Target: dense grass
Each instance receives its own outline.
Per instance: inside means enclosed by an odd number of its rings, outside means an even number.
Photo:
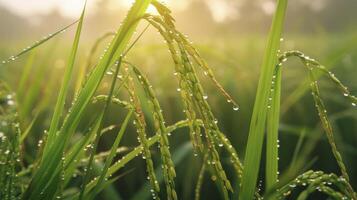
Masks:
[[[281,199],[292,198],[305,199],[319,191],[333,199],[357,199],[352,185],[353,179],[349,172],[345,159],[335,133],[332,125],[336,120],[329,117],[319,82],[319,77],[326,77],[325,83],[335,87],[332,91],[342,97],[354,107],[357,101],[350,91],[329,69],[298,51],[280,52],[287,0],[279,0],[263,57],[254,105],[244,98],[238,104],[224,88],[208,63],[186,36],[177,30],[170,10],[164,5],[156,1],[145,0],[134,3],[118,31],[105,34],[95,42],[88,56],[77,68],[76,60],[80,52],[80,39],[85,18],[85,5],[79,20],[39,41],[3,62],[1,67],[7,67],[29,54],[18,85],[12,88],[1,82],[0,88],[1,118],[1,166],[0,199],[121,199],[120,195],[136,199],[150,198],[159,199],[198,199],[208,198],[205,188],[216,188],[215,198],[228,199]],[[168,88],[178,93],[174,102],[179,108],[164,105],[163,101],[169,94],[160,95],[151,82],[158,81],[160,72],[144,68],[136,59],[136,47],[148,28],[155,30],[165,42],[169,53],[165,55],[172,60],[177,86],[170,81]],[[67,63],[64,67],[63,78],[59,76],[51,80],[60,82],[58,90],[55,83],[50,82],[45,90],[41,91],[42,80],[31,81],[31,86],[27,86],[31,76],[44,78],[45,71],[52,71],[54,78],[57,72],[42,66],[34,70],[34,60],[41,58],[37,53],[41,47],[75,24],[77,26]],[[313,100],[309,104],[316,108],[316,116],[320,119],[315,130],[311,129],[303,132],[298,128],[288,126],[279,117],[290,109],[293,103],[300,101],[307,91],[312,91]],[[304,166],[311,149],[322,136],[311,134],[324,132],[333,158],[338,169],[334,173],[312,170],[310,166]],[[307,83],[287,96],[288,102],[284,101],[285,94],[282,90],[285,82],[283,69],[287,60],[296,56],[307,70],[305,75]],[[236,113],[240,109],[246,119],[251,115],[248,139],[245,149],[236,143],[243,138],[225,132],[236,132],[240,129],[222,130],[220,118],[228,112],[233,123],[240,123]],[[284,131],[300,134],[296,147],[290,149],[294,153],[293,160],[279,160],[279,133]],[[142,187],[137,194],[122,194],[114,186],[129,177],[132,171],[147,178],[140,177]],[[219,99],[223,99],[227,106],[216,109],[210,102]],[[144,14],[150,3],[158,10],[158,15]],[[140,22],[149,23],[138,36],[133,37]],[[258,184],[259,172],[263,168],[265,172],[264,187]],[[97,60],[96,53],[106,40],[111,40]],[[280,167],[290,165],[285,174],[279,175]],[[136,157],[143,157],[145,169],[136,161]],[[44,133],[38,133],[38,124],[49,130]],[[236,151],[244,149],[245,153],[244,159],[238,158],[242,153]],[[191,144],[180,143],[175,140],[184,141],[190,140]],[[129,148],[122,143],[127,143],[136,148]],[[233,85],[241,80],[232,79]],[[266,155],[262,156],[265,143]],[[109,132],[114,132],[115,136],[108,136]],[[210,90],[206,90],[206,85],[211,85]],[[42,92],[41,99],[35,98]],[[260,164],[264,157],[265,165]],[[246,110],[253,106],[252,112]],[[171,108],[169,113],[164,108]],[[46,122],[47,115],[51,120]],[[46,117],[40,116],[47,112]],[[138,144],[132,139],[137,138]]]

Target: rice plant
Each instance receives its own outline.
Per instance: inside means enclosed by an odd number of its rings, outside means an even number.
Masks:
[[[249,129],[249,134],[244,159],[239,158],[237,151],[220,126],[217,117],[208,100],[209,96],[204,86],[200,72],[213,84],[216,90],[233,111],[238,111],[240,106],[224,88],[207,62],[185,35],[178,30],[170,9],[165,5],[155,0],[138,0],[133,4],[118,31],[106,33],[96,40],[78,74],[75,72],[86,8],[85,4],[79,19],[56,32],[38,41],[2,62],[2,68],[26,55],[30,54],[17,88],[13,90],[1,81],[0,86],[0,199],[96,199],[114,183],[131,172],[122,170],[126,164],[134,163],[135,158],[143,158],[146,167],[145,176],[147,187],[143,188],[154,199],[183,199],[178,192],[176,181],[178,174],[176,163],[177,152],[172,150],[171,136],[180,130],[189,136],[193,156],[200,166],[193,190],[195,199],[202,199],[202,190],[206,182],[212,182],[222,199],[289,199],[293,194],[299,199],[306,199],[314,192],[321,192],[333,199],[357,199],[346,165],[335,139],[335,135],[319,86],[316,72],[321,72],[353,106],[357,106],[357,99],[350,91],[332,72],[315,60],[296,50],[280,53],[280,43],[288,0],[278,0],[266,47]],[[339,169],[339,174],[308,170],[301,174],[286,181],[279,182],[279,136],[281,93],[284,82],[282,70],[285,66],[285,62],[292,57],[298,57],[306,69],[315,106],[333,156]],[[36,159],[30,160],[25,158],[23,150],[39,114],[48,102],[45,98],[36,110],[34,119],[29,122],[24,119],[30,114],[32,103],[31,96],[37,96],[36,88],[32,89],[29,99],[25,95],[25,86],[36,55],[35,51],[43,44],[76,25],[76,31],[48,128],[38,141]],[[156,30],[164,41],[173,65],[176,82],[185,118],[172,124],[167,124],[166,116],[151,80],[155,78],[145,74],[128,56],[148,29]],[[259,173],[265,137],[266,138],[265,186],[258,185]],[[108,151],[102,152],[98,148],[101,141],[109,132],[118,129]],[[115,125],[107,127],[105,123],[111,117],[113,105],[120,107],[121,122],[118,118]],[[86,113],[93,108],[89,106],[98,106],[100,111],[91,113],[91,120],[85,126],[85,131],[78,132]],[[129,148],[123,145],[123,138],[132,133],[137,139],[136,148]],[[94,56],[106,39],[111,40],[107,45],[98,59]],[[133,36],[142,21],[148,24],[137,37]],[[154,15],[146,12],[150,5],[156,9],[158,14]],[[107,83],[107,78],[111,81],[104,90],[100,88]],[[36,73],[41,75],[45,72],[41,69]],[[76,87],[71,91],[73,79]],[[297,144],[296,155],[300,148]]]

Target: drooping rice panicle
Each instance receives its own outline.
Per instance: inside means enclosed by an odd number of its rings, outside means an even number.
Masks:
[[[221,181],[223,181],[225,188],[232,191],[231,185],[221,164],[219,154],[216,148],[216,142],[219,138],[218,136],[219,130],[217,125],[217,121],[213,115],[207,101],[207,96],[203,93],[203,89],[198,80],[186,53],[182,46],[180,48],[182,59],[182,63],[183,67],[186,72],[181,75],[185,78],[190,90],[189,92],[193,95],[193,98],[197,105],[197,109],[199,109],[200,113],[203,118],[204,127],[205,131],[205,136],[207,143],[208,151],[210,155],[210,160],[217,175]]]
[[[184,44],[184,43],[180,37],[177,36],[181,34],[181,33],[175,29],[173,25],[171,26],[166,25],[160,18],[156,16],[146,15],[145,17],[159,32],[164,38],[169,47],[171,53],[173,57],[175,65],[175,67],[179,69],[180,58],[177,56],[179,56],[172,43],[174,41],[178,43],[183,46],[188,54],[190,50],[187,50],[185,45]],[[215,138],[219,140],[219,144],[226,144],[224,145],[227,151],[230,152],[231,157],[236,169],[238,176],[241,176],[242,170],[241,164],[239,160],[238,156],[230,143],[230,142],[223,134],[219,134],[219,135],[220,136]],[[238,110],[238,106],[232,99],[228,98],[227,97],[227,101],[232,103],[235,105],[232,110]],[[175,75],[179,74],[176,68]],[[194,77],[195,73],[194,71],[194,73],[189,77]],[[190,96],[192,96],[193,92],[189,92]],[[203,95],[204,98],[207,98],[207,95]],[[187,91],[180,88],[181,91]],[[162,29],[166,28],[166,32]],[[197,52],[196,56],[199,56]],[[189,60],[190,65],[192,64]],[[228,95],[229,97],[228,93],[224,92]],[[182,78],[180,78],[181,82]],[[208,65],[205,66],[208,67]],[[159,26],[161,25],[162,27]],[[218,131],[218,126],[217,129]]]
[[[159,196],[160,188],[155,174],[154,165],[151,155],[150,148],[148,141],[149,141],[146,134],[146,124],[144,114],[141,108],[140,100],[135,91],[135,87],[133,81],[133,77],[129,76],[127,84],[127,90],[129,94],[130,98],[130,102],[133,104],[135,112],[134,115],[135,117],[134,124],[136,127],[138,135],[138,141],[142,146],[143,151],[142,158],[145,160],[147,169],[148,179],[151,185],[152,189],[151,188],[152,196],[155,199],[159,199]],[[126,68],[127,72],[128,68]]]
[[[172,43],[175,38],[176,33],[171,30],[168,26],[163,25],[163,28],[159,27],[164,23],[158,23],[159,20],[157,19],[154,21],[151,16],[146,16],[146,18],[154,27],[158,29],[170,47],[171,46],[173,48],[169,48],[174,60],[177,74],[181,75],[181,81],[186,79],[187,87],[189,88],[183,90],[188,91],[186,90],[189,89],[189,93],[194,100],[194,96],[198,96],[202,95],[202,98],[199,98],[194,101],[194,105],[198,108],[204,106],[206,110],[204,112],[210,110],[208,104],[204,103],[198,103],[201,101],[205,102],[207,97],[203,93],[201,88],[198,92],[192,89],[194,88],[196,89],[202,87],[198,85],[194,86],[191,83],[197,82],[197,77],[195,77],[195,73],[192,67],[185,50],[184,49],[181,41],[176,41],[181,49],[180,50],[182,55],[184,53],[183,59],[186,60],[181,62],[187,66],[180,67],[180,59],[177,54],[179,54],[175,50]],[[205,124],[215,124],[216,120],[211,113],[211,111],[208,111],[209,114],[205,116],[208,116]],[[216,140],[220,140],[223,138],[217,136],[217,132],[219,132],[218,126],[216,129],[213,133],[215,136],[210,138]],[[221,174],[224,181],[225,174],[223,174],[224,170],[220,167],[215,170],[221,170]],[[227,189],[231,185],[226,181],[225,181]],[[237,157],[231,160],[238,161]],[[217,160],[216,155],[212,158]],[[164,28],[168,29],[165,33]],[[184,75],[190,72],[190,75]],[[232,154],[233,156],[237,156],[236,154]],[[223,141],[218,142],[221,144]],[[214,161],[213,163],[219,163]],[[183,89],[180,88],[181,92]],[[205,126],[210,127],[211,125]],[[211,145],[212,147],[215,145]],[[216,164],[219,165],[221,164]],[[202,100],[203,97],[203,101]]]
[[[347,184],[347,188],[355,200],[357,197],[352,187],[349,182],[350,182],[350,179],[346,168],[341,155],[337,148],[335,141],[331,124],[327,116],[327,112],[324,104],[320,96],[320,92],[318,86],[317,87],[317,82],[312,72],[313,71],[309,71],[309,75],[311,79],[311,85],[312,95],[314,99],[322,125],[325,131],[334,156],[341,171],[342,175],[346,180]]]
[[[201,86],[198,83],[194,86],[192,85],[197,82],[197,78],[192,71],[193,70],[191,65],[189,65],[189,61],[186,54],[182,55],[182,53],[186,53],[181,46],[180,51],[182,57],[180,58],[174,46],[173,41],[174,41],[173,32],[169,30],[163,30],[158,24],[147,18],[150,23],[159,30],[159,31],[163,36],[169,46],[170,52],[174,60],[176,73],[179,75],[180,91],[184,101],[189,102],[192,107],[196,107],[201,108],[197,99],[205,102],[205,101]],[[218,152],[217,152],[212,134],[209,130],[208,122],[206,117],[205,123],[205,134],[207,141],[207,145],[210,150],[210,159],[212,160],[213,168],[220,181],[223,181],[224,185],[224,190],[226,189],[231,190],[231,186],[221,165]],[[187,115],[187,112],[195,113],[194,109],[190,109],[185,111]],[[194,104],[190,103],[194,99]],[[212,122],[215,124],[215,118]]]
[[[174,164],[172,160],[170,151],[169,150],[169,143],[168,136],[172,134],[167,132],[164,119],[161,108],[154,92],[151,85],[146,77],[141,73],[137,67],[130,63],[128,63],[132,68],[135,74],[143,88],[152,109],[154,121],[154,125],[156,130],[156,134],[160,135],[160,148],[161,156],[163,164],[163,172],[166,185],[167,199],[177,200],[177,195],[175,189],[174,179],[176,175]]]
[[[186,116],[190,121],[191,123],[189,127],[190,129],[190,136],[195,152],[196,156],[198,153],[203,151],[203,146],[201,136],[201,132],[200,128],[195,122],[197,118],[196,114],[194,111],[194,105],[192,101],[190,100],[191,98],[191,93],[188,93],[188,86],[185,82],[181,77],[181,73],[179,73],[181,60],[175,47],[173,39],[170,36],[160,25],[154,21],[149,17],[145,17],[150,23],[151,25],[157,29],[164,39],[167,44],[175,66],[175,71],[174,75],[179,77],[178,78],[179,84],[179,88],[177,89],[181,96],[184,106],[184,112]]]
[[[324,72],[330,79],[335,84],[339,87],[344,96],[348,97],[352,102],[353,106],[356,101],[356,97],[352,95],[349,91],[346,86],[345,86],[330,72],[318,62],[316,60],[304,55],[302,52],[296,51],[289,51],[282,54],[279,58],[280,63],[286,62],[288,58],[294,56],[300,59],[307,69],[310,80],[310,85],[312,93],[313,98],[315,103],[321,123],[326,133],[327,138],[334,156],[340,169],[342,176],[346,179],[348,187],[347,188],[350,194],[352,195],[353,199],[357,199],[356,195],[353,188],[350,183],[350,179],[345,165],[342,158],[341,154],[339,152],[334,138],[333,129],[327,115],[327,111],[325,107],[324,103],[321,97],[319,89],[317,80],[313,72],[314,68]]]

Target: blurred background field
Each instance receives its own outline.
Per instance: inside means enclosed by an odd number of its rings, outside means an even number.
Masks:
[[[178,29],[187,35],[213,69],[218,79],[240,105],[240,111],[236,113],[205,76],[201,74],[209,101],[218,119],[218,124],[231,141],[243,160],[245,147],[262,57],[274,7],[274,1],[258,0],[187,0],[168,2],[176,18]],[[298,50],[315,59],[333,71],[353,94],[357,94],[357,2],[353,0],[314,0],[291,0],[289,4],[281,51]],[[298,174],[307,169],[316,169],[340,174],[320,124],[310,92],[302,87],[307,77],[303,67],[297,60],[291,60],[284,64],[281,123],[280,128],[280,155],[279,166],[282,179]],[[64,67],[69,54],[74,33],[73,28],[38,48],[33,54],[26,54],[10,64],[0,66],[0,79],[6,81],[14,91],[19,90],[18,86],[26,65],[32,66],[25,81],[25,87],[21,89],[17,95],[19,104],[22,127],[26,127],[34,118],[38,117],[26,142],[26,157],[28,161],[35,159],[38,141],[49,125]],[[61,1],[35,2],[20,0],[12,1],[0,0],[0,60],[5,60],[42,37],[72,22],[79,16],[82,2]],[[140,67],[152,83],[162,105],[167,123],[171,124],[183,118],[182,105],[177,89],[178,85],[174,73],[173,64],[164,42],[152,28],[146,33],[127,58]],[[323,97],[326,103],[329,115],[334,127],[337,144],[341,151],[351,177],[353,186],[357,189],[357,110],[327,80],[321,79]],[[124,16],[128,7],[128,2],[116,0],[90,0],[81,41],[79,55],[76,62],[77,74],[87,64],[89,52],[96,39],[107,32],[116,30]],[[200,165],[191,152],[187,130],[181,130],[171,136],[172,154],[178,158],[176,183],[178,192],[182,199],[193,199],[194,187]],[[150,192],[139,192],[146,183],[145,166],[141,159],[137,159],[128,165],[120,173],[129,172],[102,194],[104,199],[124,199],[149,197]],[[215,199],[219,197],[212,182],[205,180],[201,199]],[[109,126],[118,122],[124,117],[119,107],[113,105],[110,120],[105,123]],[[297,162],[291,165],[294,150],[301,134],[305,134]],[[82,120],[83,127],[92,122],[91,113],[98,111],[98,104],[93,104],[87,111],[86,118]],[[127,134],[124,138],[124,146],[131,148],[137,144],[135,134]],[[100,150],[106,150],[117,130],[113,130],[100,143]],[[96,54],[96,58],[100,56],[106,42],[100,45]],[[79,84],[73,79],[72,93],[74,94]],[[109,85],[104,82],[99,92],[108,89]],[[322,195],[316,193],[315,199],[325,199]],[[295,96],[300,90],[302,96]],[[79,129],[78,134],[87,131]]]

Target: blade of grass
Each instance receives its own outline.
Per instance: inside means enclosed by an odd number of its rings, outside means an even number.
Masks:
[[[80,21],[78,20],[76,20],[76,21],[53,33],[46,36],[40,40],[36,41],[34,44],[29,46],[25,48],[17,54],[10,57],[6,60],[2,61],[0,64],[0,66],[11,62],[16,60],[17,59],[21,56],[34,49],[44,43],[61,33],[65,32],[66,30],[78,22]]]
[[[279,148],[278,140],[278,136],[280,107],[281,80],[281,68],[279,63],[276,68],[276,72],[274,73],[273,78],[271,93],[271,97],[270,105],[268,105],[267,122],[267,137],[266,160],[266,175],[265,173],[266,181],[266,190],[270,190],[273,186],[273,185],[277,183],[278,179],[278,146]]]
[[[249,200],[253,199],[254,193],[256,186],[260,164],[261,154],[263,143],[266,122],[268,101],[271,87],[271,81],[273,76],[275,64],[277,63],[277,53],[279,48],[279,44],[284,21],[286,8],[287,4],[287,0],[278,0],[276,12],[274,16],[263,61],[254,107],[251,121],[247,146],[244,161],[244,168],[240,193],[239,198],[241,200]]]
[[[56,137],[56,133],[58,129],[61,117],[63,113],[66,97],[68,96],[68,92],[70,85],[69,85],[73,72],[75,60],[77,53],[79,45],[80,36],[81,36],[82,27],[85,11],[86,5],[86,1],[82,12],[82,13],[80,17],[75,36],[72,46],[70,55],[68,61],[67,66],[65,69],[64,76],[59,93],[57,100],[49,129],[47,142],[44,149],[44,153],[45,155],[48,149],[50,145],[51,146]]]

